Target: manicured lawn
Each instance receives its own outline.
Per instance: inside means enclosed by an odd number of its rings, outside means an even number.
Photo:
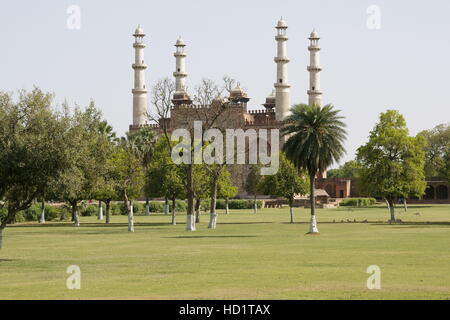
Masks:
[[[76,228],[67,223],[27,224],[8,227],[5,233],[4,247],[0,252],[0,299],[77,299],[81,298],[154,299],[302,299],[450,299],[450,206],[411,206],[406,214],[398,208],[398,218],[404,220],[403,224],[390,225],[386,223],[389,218],[387,208],[338,209],[318,210],[320,236],[306,236],[309,210],[295,209],[297,223],[289,225],[288,209],[264,209],[254,216],[250,210],[234,211],[228,216],[220,215],[217,230],[207,230],[207,215],[203,216],[196,233],[184,232],[185,215],[178,216],[179,225],[171,226],[169,216],[136,217],[135,233],[127,233],[126,217],[113,216],[111,225],[107,226],[91,217],[81,219],[82,227]],[[68,265],[78,265],[82,271],[81,290],[67,290],[66,285]],[[367,290],[366,283],[368,276],[366,270],[369,265],[377,265],[381,268],[382,290]],[[340,223],[347,220],[368,221],[364,223]]]

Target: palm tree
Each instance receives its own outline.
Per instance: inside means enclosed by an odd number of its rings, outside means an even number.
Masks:
[[[307,170],[310,177],[310,193],[311,221],[309,234],[318,234],[317,224],[315,214],[315,181],[317,173],[324,171],[335,162],[339,161],[345,153],[344,144],[347,134],[345,130],[346,125],[342,121],[343,117],[339,115],[340,110],[335,110],[332,105],[328,105],[324,106],[299,104],[292,107],[291,114],[286,120],[286,125],[282,130],[282,134],[289,137],[283,147],[287,157],[294,163],[297,168]]]
[[[131,149],[133,153],[137,155],[142,161],[142,165],[146,170],[153,154],[156,140],[156,136],[154,131],[149,127],[144,127],[137,131],[131,132],[126,133],[126,137],[122,137],[122,144],[126,146]],[[146,197],[146,216],[150,216],[149,203],[149,199],[150,198]]]

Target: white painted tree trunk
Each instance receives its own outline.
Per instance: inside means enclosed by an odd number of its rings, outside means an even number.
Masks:
[[[0,249],[2,249],[3,243],[3,237],[4,229],[2,229],[4,228],[0,229]]]
[[[257,203],[256,196],[255,194],[254,203],[254,214],[257,214],[257,208],[258,210],[257,206]]]
[[[211,212],[210,215],[210,221],[208,227],[210,229],[216,229],[217,219],[218,214],[215,212]]]
[[[45,207],[44,205],[41,211],[41,215],[39,220],[39,224],[40,223],[44,224],[46,222],[45,217]]]
[[[168,215],[170,211],[168,200],[166,197],[165,201],[164,212],[165,215]]]
[[[74,218],[75,218],[74,223],[75,226],[78,227],[80,226],[80,222],[77,208],[75,211]]]
[[[176,219],[175,201],[173,201],[172,216],[172,225],[176,225],[177,224]]]
[[[310,228],[309,233],[319,233],[319,231],[317,227],[317,224],[316,217],[317,216],[313,215],[312,214],[310,224]]]
[[[194,215],[189,215],[188,213],[186,223],[186,231],[190,231],[188,232],[194,231],[196,230],[195,223],[195,219]]]
[[[407,212],[408,206],[407,208],[407,203],[406,199],[403,200],[404,204],[404,211]]]
[[[98,220],[103,220],[103,210],[102,203],[103,202],[99,201],[99,207],[98,216]]]
[[[196,220],[193,214],[192,217],[192,227],[191,225],[192,231],[196,231]]]
[[[152,215],[150,213],[150,208],[149,204],[146,204],[146,214],[144,215],[148,216]]]
[[[131,203],[130,208],[130,210],[128,216],[128,231],[130,232],[134,232],[134,219],[133,206]]]
[[[290,206],[290,215],[291,223],[294,223],[294,215],[293,208],[294,207]]]

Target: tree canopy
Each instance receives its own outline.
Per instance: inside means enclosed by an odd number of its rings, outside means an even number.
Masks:
[[[327,177],[330,178],[358,178],[360,175],[361,165],[355,160],[351,160],[346,162],[338,168],[336,169],[331,169],[327,171]]]
[[[339,161],[345,152],[344,143],[346,137],[345,124],[339,110],[334,109],[333,105],[326,105],[323,107],[316,105],[308,105],[301,104],[293,106],[291,110],[291,114],[286,120],[287,124],[282,130],[284,135],[289,137],[283,147],[286,157],[293,162],[296,167],[307,171],[310,179],[310,194],[311,220],[310,233],[319,233],[316,226],[315,209],[315,179],[318,172],[323,172],[335,162]]]
[[[413,137],[409,136],[409,132],[404,118],[397,110],[389,110],[380,114],[379,121],[371,132],[369,137],[369,141],[364,145],[358,148],[357,153],[357,161],[362,165],[361,174],[361,186],[364,192],[375,197],[383,197],[389,202],[391,209],[391,220],[395,220],[393,205],[394,200],[399,197],[405,198],[411,196],[421,197],[424,193],[426,185],[425,180],[424,169],[425,151],[424,153],[425,141],[421,136]]]
[[[70,160],[69,154],[65,151],[66,135],[66,123],[63,115],[56,112],[52,106],[53,95],[35,88],[30,92],[20,91],[18,100],[14,101],[12,94],[0,92],[0,201],[0,207],[6,206],[8,214],[1,218],[0,231],[0,249],[1,247],[2,233],[7,224],[14,221],[15,215],[18,211],[29,208],[33,200],[42,195],[52,180],[60,178]]]
[[[426,141],[425,152],[425,173],[426,177],[446,177],[450,181],[450,123],[445,124],[441,124],[430,130],[426,130],[419,133],[419,136],[424,137]]]

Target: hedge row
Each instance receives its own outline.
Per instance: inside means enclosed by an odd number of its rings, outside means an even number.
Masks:
[[[71,217],[71,214],[68,208],[64,206],[59,207],[46,205],[45,208],[45,217],[46,221],[65,220]],[[41,214],[42,210],[40,204],[34,204],[29,208],[23,211],[17,212],[15,219],[16,222],[20,222],[39,221]],[[6,216],[8,211],[4,207],[0,212],[0,219]]]
[[[359,207],[370,206],[376,204],[376,199],[374,198],[348,198],[350,199],[345,199],[341,202],[340,203],[341,206],[352,206]]]
[[[229,209],[253,209],[254,207],[254,200],[229,200]],[[217,202],[216,208],[219,209],[225,209],[226,205],[226,201],[222,199],[218,199]],[[257,208],[260,209],[262,208],[263,202],[261,201],[256,201],[257,205]]]
[[[56,206],[45,205],[45,217],[46,221],[62,221],[71,219],[71,209],[68,205]],[[33,204],[29,209],[16,213],[16,222],[26,222],[39,221],[41,214],[41,204]],[[254,200],[229,200],[229,209],[253,209],[254,204]],[[79,214],[82,216],[97,216],[98,212],[98,205],[96,205],[81,203],[79,209]],[[112,203],[110,207],[111,215],[126,215],[127,213],[125,205],[119,202],[120,203]],[[164,203],[160,202],[150,201],[149,206],[150,212],[155,213],[160,213],[164,212]],[[137,202],[133,204],[133,212],[135,216],[145,215],[145,203],[139,203]],[[182,200],[177,200],[175,205],[177,212],[185,212],[187,209],[187,202]],[[201,204],[201,211],[208,211],[210,203],[209,200],[203,200]],[[221,199],[217,199],[217,209],[225,209],[225,200]],[[4,208],[0,210],[0,219],[7,215],[7,210]],[[257,201],[257,208],[262,208],[262,201]],[[102,203],[104,215],[106,212],[105,204]],[[170,212],[172,209],[172,202],[169,202]]]

